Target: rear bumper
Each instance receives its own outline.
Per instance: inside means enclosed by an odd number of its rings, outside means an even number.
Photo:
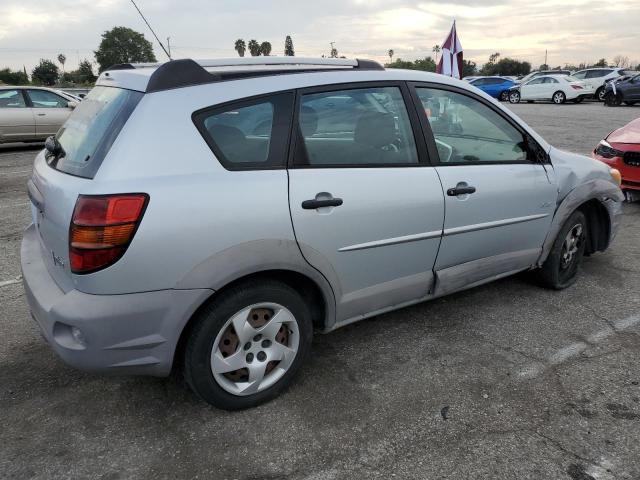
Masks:
[[[33,224],[25,230],[21,248],[21,263],[25,292],[33,316],[46,340],[56,353],[68,364],[81,370],[120,373],[165,376],[170,373],[176,346],[183,328],[193,313],[213,292],[207,289],[166,290],[118,295],[93,295],[74,290],[63,292],[54,281],[45,266],[42,249],[35,228]]]

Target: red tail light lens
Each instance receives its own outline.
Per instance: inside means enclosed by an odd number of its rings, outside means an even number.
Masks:
[[[571,85],[573,89],[578,90],[580,90],[584,88],[578,85]]]
[[[148,202],[149,197],[145,194],[122,194],[120,195],[80,195],[77,200],[70,228],[69,239],[69,247],[71,271],[76,274],[84,274],[94,272],[112,265],[124,254],[133,237],[142,218]]]

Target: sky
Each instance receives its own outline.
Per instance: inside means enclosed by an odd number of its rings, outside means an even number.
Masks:
[[[547,49],[549,66],[594,62],[603,57],[610,61],[617,55],[627,56],[633,64],[640,63],[640,0],[591,1],[587,0],[478,0],[474,1],[344,0],[300,1],[282,0],[136,0],[138,5],[163,41],[169,36],[173,58],[214,58],[236,56],[233,46],[236,39],[270,41],[273,47],[272,55],[282,55],[286,35],[292,36],[297,56],[328,56],[333,41],[341,56],[388,61],[387,51],[393,48],[396,58],[411,60],[431,55],[433,45],[444,43],[454,18],[466,57],[483,65],[492,52],[530,62],[535,68],[544,62]],[[67,57],[65,70],[73,70],[84,57],[95,63],[92,52],[97,49],[103,32],[115,26],[127,26],[143,33],[153,43],[158,61],[166,57],[129,0],[3,0],[0,9],[0,68],[26,69],[30,72],[40,58],[55,59],[60,52]]]

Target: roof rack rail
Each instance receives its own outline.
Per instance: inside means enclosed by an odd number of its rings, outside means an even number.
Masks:
[[[150,76],[146,89],[148,93],[189,86],[215,82],[235,77],[240,78],[252,75],[268,75],[274,73],[298,73],[302,71],[317,71],[337,69],[346,70],[384,70],[383,66],[373,60],[326,58],[291,57],[265,57],[234,58],[203,60],[179,59],[160,64],[148,63],[129,63],[113,65],[106,71],[146,68],[157,68]]]

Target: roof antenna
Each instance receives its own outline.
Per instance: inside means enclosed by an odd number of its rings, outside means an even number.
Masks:
[[[170,55],[169,53],[152,28],[151,26],[140,10],[136,4],[133,0],[131,0],[131,2],[134,6],[148,27],[158,42],[165,53],[169,59],[170,60],[172,60]]]

